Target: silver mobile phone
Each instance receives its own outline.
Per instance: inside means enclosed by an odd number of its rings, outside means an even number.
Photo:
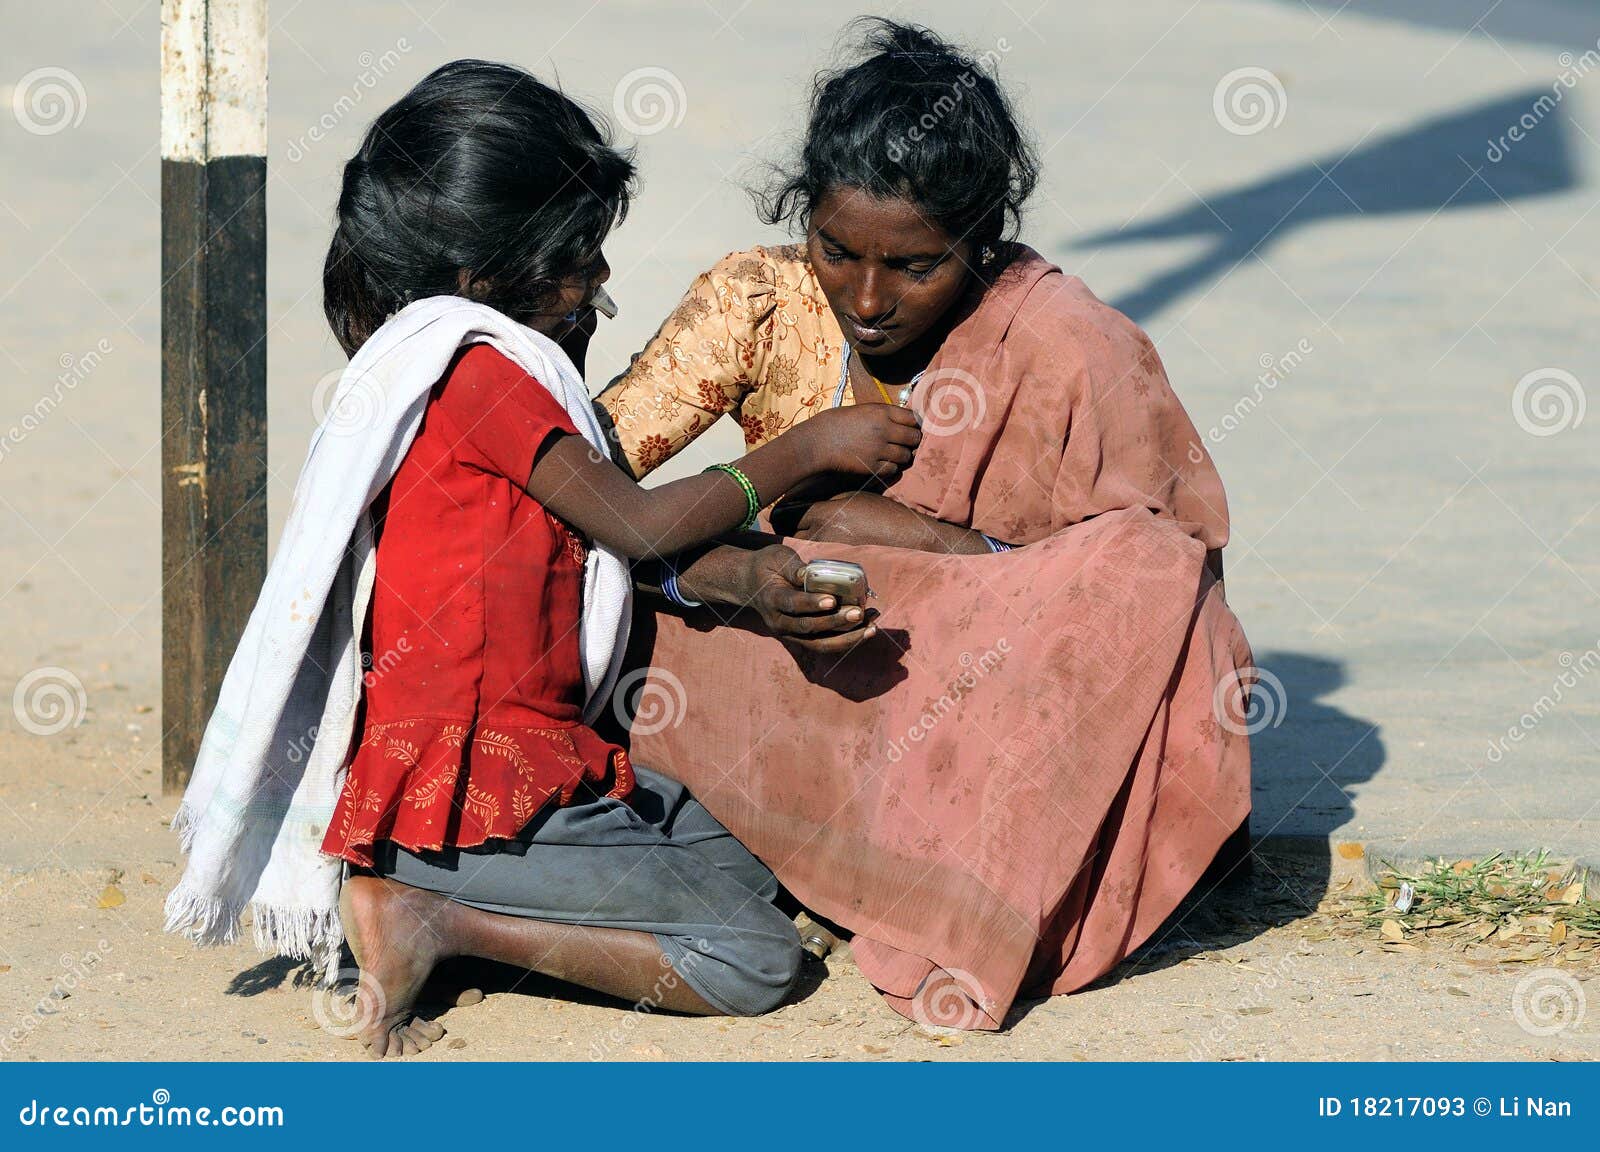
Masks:
[[[869,589],[865,571],[861,566],[850,562],[820,559],[807,563],[801,570],[802,588],[809,593],[835,596],[840,607],[864,607],[867,597],[875,595]]]

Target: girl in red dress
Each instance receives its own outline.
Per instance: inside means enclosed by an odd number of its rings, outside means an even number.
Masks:
[[[361,967],[362,1039],[375,1056],[413,1054],[439,1037],[443,1028],[412,1013],[418,991],[438,960],[467,954],[507,962],[658,1007],[690,1012],[755,1013],[776,1006],[794,980],[800,954],[793,924],[771,904],[777,882],[679,784],[649,772],[582,722],[586,698],[579,638],[585,556],[598,543],[632,560],[668,558],[751,522],[761,504],[819,472],[885,477],[909,462],[920,433],[906,409],[880,404],[824,413],[730,466],[645,491],[589,445],[554,395],[491,345],[466,346],[431,391],[420,427],[392,480],[375,501],[377,575],[365,637],[362,713],[342,795],[321,847],[352,866],[340,900],[346,935]],[[325,312],[340,343],[351,354],[394,313],[412,301],[445,294],[472,298],[576,350],[594,327],[593,298],[610,274],[600,244],[627,208],[634,168],[577,105],[520,69],[473,60],[441,67],[378,118],[344,172],[337,229],[324,268]],[[820,631],[859,629],[862,611],[786,587],[787,610]]]

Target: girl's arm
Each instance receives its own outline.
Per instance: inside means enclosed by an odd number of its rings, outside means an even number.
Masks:
[[[726,625],[746,610],[757,614],[770,634],[800,649],[818,653],[842,653],[876,634],[877,609],[839,605],[834,596],[804,591],[801,576],[804,561],[792,549],[770,536],[744,532],[732,540],[674,558],[680,595],[703,604],[706,611]],[[661,595],[662,566],[654,561],[634,568],[638,585]]]
[[[553,438],[536,460],[525,487],[545,507],[589,537],[631,559],[674,555],[740,526],[746,519],[749,504],[741,486],[725,472],[709,472],[644,490],[579,436],[567,434]],[[822,412],[741,458],[737,466],[754,485],[764,504],[769,503],[811,475],[830,471],[881,479],[894,476],[909,462],[921,436],[912,412],[892,405],[866,405]]]

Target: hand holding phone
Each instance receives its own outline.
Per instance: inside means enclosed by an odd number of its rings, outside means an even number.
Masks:
[[[866,573],[860,565],[845,561],[818,559],[804,565],[800,573],[803,590],[809,593],[834,596],[841,607],[865,607],[866,598],[874,595],[868,586]]]

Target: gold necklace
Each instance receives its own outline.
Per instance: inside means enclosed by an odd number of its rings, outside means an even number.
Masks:
[[[922,373],[920,373],[900,389],[898,401],[893,397],[885,384],[874,375],[867,367],[864,360],[860,360],[860,366],[879,391],[885,403],[907,406],[913,390]]]

